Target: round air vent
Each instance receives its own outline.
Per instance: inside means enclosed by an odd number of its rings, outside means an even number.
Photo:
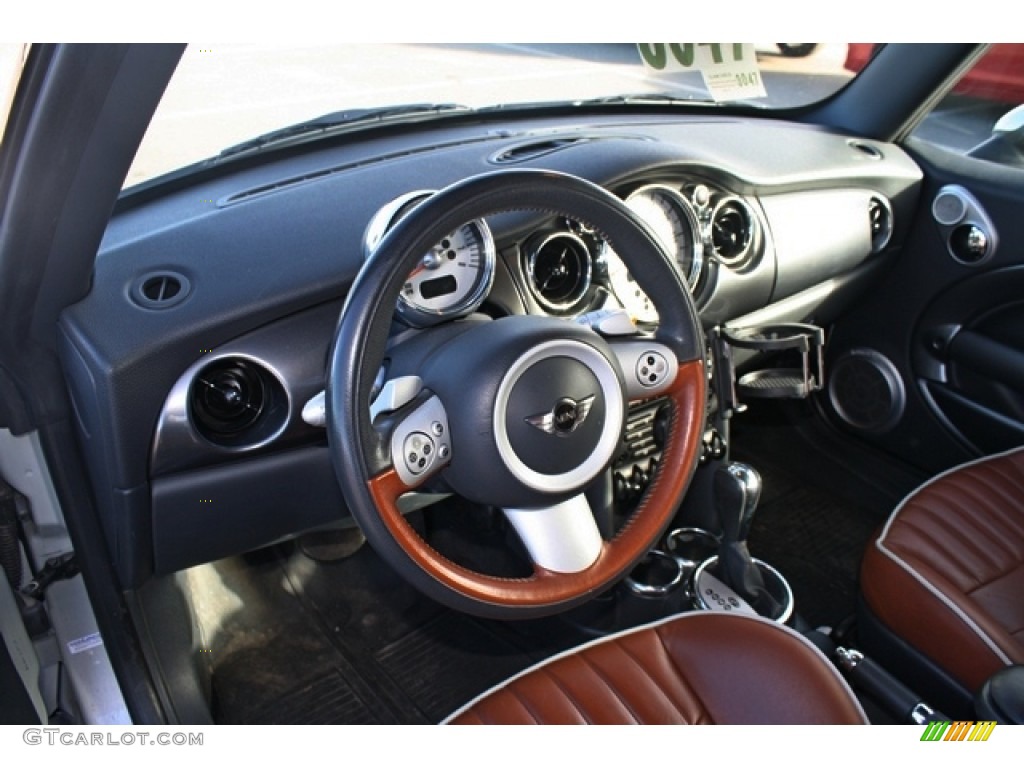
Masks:
[[[591,286],[592,264],[589,249],[582,239],[570,233],[559,232],[534,238],[527,243],[525,250],[528,284],[531,292],[540,305],[554,314],[568,314],[578,307],[586,297]]]
[[[828,390],[829,398],[835,412],[850,426],[860,431],[876,434],[887,432],[898,423],[905,409],[906,397],[903,382],[894,364],[886,357],[873,349],[854,349],[841,356],[830,369]]]
[[[214,361],[199,370],[192,381],[189,396],[190,418],[196,430],[210,442],[227,447],[250,446],[264,441],[282,425],[285,412],[283,390],[275,377],[263,366],[251,360],[238,357],[229,357]]]
[[[869,219],[872,243],[872,252],[877,253],[884,249],[889,242],[893,231],[893,214],[890,204],[885,198],[877,197],[871,197],[868,204]]]
[[[191,288],[189,280],[182,274],[172,271],[151,272],[141,276],[133,283],[130,293],[133,300],[137,305],[147,309],[164,309],[172,307],[182,302],[188,297]]]
[[[743,263],[750,254],[753,237],[753,216],[747,205],[740,198],[730,197],[722,200],[715,206],[711,222],[711,237],[713,251],[720,262],[728,266],[737,266]]]

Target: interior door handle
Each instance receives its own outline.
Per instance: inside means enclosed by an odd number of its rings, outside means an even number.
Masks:
[[[956,334],[950,341],[947,348],[948,359],[955,364],[964,366],[981,375],[1024,392],[1024,352],[1013,347],[976,332],[964,330]]]

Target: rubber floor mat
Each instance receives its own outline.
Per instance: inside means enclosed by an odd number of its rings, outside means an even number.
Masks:
[[[530,657],[497,634],[464,615],[446,613],[423,627],[419,627],[375,654],[375,660],[424,714],[433,722],[439,721],[482,692],[530,665]]]
[[[314,725],[343,723],[369,725],[382,723],[365,701],[336,669],[319,678],[299,685],[276,700],[250,713],[247,723],[255,725],[274,724],[290,725],[309,724]]]
[[[292,545],[283,545],[253,556],[234,558],[194,569],[189,574],[207,644],[215,651],[211,656],[215,721],[225,723],[386,723],[434,724],[479,694],[535,662],[588,639],[578,629],[557,618],[507,622],[480,619],[449,610],[409,586],[368,547],[336,563],[314,562]]]

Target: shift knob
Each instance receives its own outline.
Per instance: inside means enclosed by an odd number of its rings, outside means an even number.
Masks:
[[[716,508],[723,531],[723,542],[744,542],[748,537],[751,525],[761,495],[761,479],[759,473],[747,464],[732,462],[719,467],[714,478],[714,495]]]

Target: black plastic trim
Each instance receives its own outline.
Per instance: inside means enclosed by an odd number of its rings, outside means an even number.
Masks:
[[[858,604],[857,636],[862,650],[911,689],[919,693],[925,701],[939,709],[948,716],[958,719],[970,719],[974,718],[973,694],[928,658],[912,647],[883,624],[860,597]]]

